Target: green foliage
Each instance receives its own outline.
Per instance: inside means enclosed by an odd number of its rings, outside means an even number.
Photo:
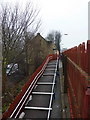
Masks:
[[[9,105],[9,103],[4,103],[3,107],[2,108],[2,113],[4,113],[8,107]]]
[[[12,87],[8,86],[7,87],[4,92],[5,93],[2,93],[3,98],[2,101],[2,111],[3,113],[7,110],[9,106],[15,98],[20,92],[23,86],[26,82],[28,79],[28,77],[15,84],[13,83]]]

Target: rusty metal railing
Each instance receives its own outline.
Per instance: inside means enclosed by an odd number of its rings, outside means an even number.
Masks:
[[[85,43],[80,44],[78,47],[75,47],[68,50],[64,52],[63,53],[64,67],[65,83],[64,81],[65,85],[65,92],[67,88],[70,103],[71,117],[74,118],[89,118],[90,120],[90,40],[88,40],[87,43],[87,47],[85,47]]]
[[[47,56],[46,60],[42,63],[42,64],[33,74],[28,81],[23,87],[21,91],[12,103],[9,108],[3,115],[3,116],[2,120],[6,120],[8,118],[17,118],[20,114],[23,108],[23,107],[25,104],[27,100],[30,95],[30,94],[32,91],[39,78],[40,78],[44,71],[47,65],[50,60],[54,60],[57,59],[57,55],[55,54],[54,54]]]

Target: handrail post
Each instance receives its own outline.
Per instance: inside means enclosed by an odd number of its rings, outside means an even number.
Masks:
[[[88,40],[87,43],[87,50],[88,62],[88,73],[90,76],[90,40]]]
[[[63,54],[62,56],[63,68],[64,80],[64,93],[67,93],[67,85],[68,87],[67,83],[68,85],[67,76],[67,56]]]

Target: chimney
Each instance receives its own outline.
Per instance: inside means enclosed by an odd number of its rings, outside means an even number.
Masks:
[[[38,33],[36,34],[40,36],[40,33]]]

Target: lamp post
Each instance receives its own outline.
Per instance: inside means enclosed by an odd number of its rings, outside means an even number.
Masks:
[[[59,43],[60,49],[60,54],[61,52],[61,45]],[[66,35],[65,36],[69,35],[66,33],[62,35],[62,36]],[[60,43],[61,43],[61,42],[60,41]]]
[[[1,95],[2,91],[2,36],[1,23],[0,24],[0,112],[1,110],[0,114],[0,118],[2,118],[2,113],[1,115],[2,111],[2,107],[1,109],[2,103],[2,98],[1,100],[2,94]]]

